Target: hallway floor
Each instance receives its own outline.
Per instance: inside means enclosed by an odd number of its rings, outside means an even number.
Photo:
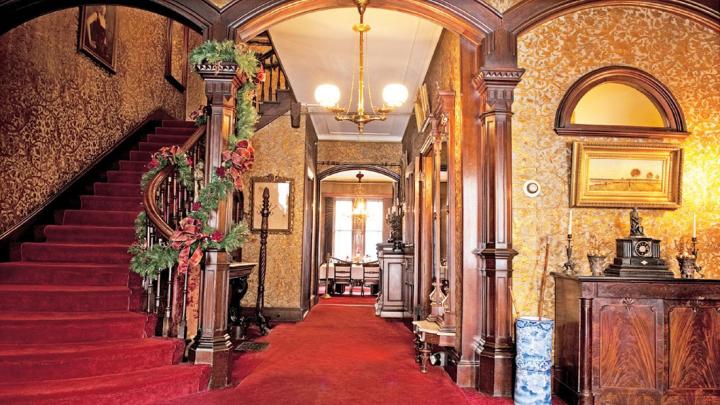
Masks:
[[[253,403],[294,405],[329,404],[512,404],[512,400],[485,397],[472,390],[464,390],[456,386],[440,367],[431,367],[428,374],[421,374],[415,360],[411,332],[400,322],[387,321],[374,315],[374,297],[334,297],[313,308],[304,322],[293,324],[280,324],[273,329],[270,335],[256,340],[271,343],[265,351],[236,355],[233,376],[234,387],[222,390],[207,392],[183,398],[179,403],[188,404],[222,404]]]

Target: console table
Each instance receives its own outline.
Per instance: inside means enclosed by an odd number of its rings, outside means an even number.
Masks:
[[[720,404],[720,280],[667,279],[657,280],[616,277],[572,277],[562,274],[553,274],[555,279],[555,310],[556,322],[554,387],[557,394],[572,404]]]

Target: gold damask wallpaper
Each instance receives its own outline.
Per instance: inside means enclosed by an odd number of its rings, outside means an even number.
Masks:
[[[388,166],[387,168],[400,174],[400,163],[401,159],[402,145],[398,143],[361,142],[341,141],[318,141],[318,162],[360,163],[371,164],[378,164],[389,163],[397,166]],[[322,164],[318,164],[318,174],[331,167],[333,165]]]
[[[667,86],[680,103],[691,135],[680,143],[685,152],[682,207],[677,210],[640,210],[646,234],[662,240],[662,256],[677,273],[674,239],[690,235],[693,214],[697,212],[700,256],[707,277],[720,278],[720,197],[720,35],[703,26],[670,13],[637,7],[605,7],[584,10],[555,19],[533,29],[519,38],[519,65],[527,70],[516,91],[513,121],[513,241],[519,255],[515,258],[513,282],[519,312],[524,315],[533,314],[537,300],[545,237],[551,236],[551,271],[558,271],[565,260],[564,243],[567,226],[572,141],[628,142],[620,139],[560,137],[553,132],[554,117],[560,101],[569,86],[584,74],[606,65],[624,65],[636,67],[653,75]],[[628,209],[574,209],[574,255],[583,273],[589,272],[587,259],[588,239],[591,234],[599,235],[609,255],[614,255],[614,238],[629,235]],[[528,178],[540,181],[542,196],[532,199],[524,196],[521,187]],[[546,315],[553,315],[552,282],[546,304]]]
[[[256,133],[252,139],[256,157],[253,167],[244,177],[249,188],[251,177],[272,174],[293,179],[293,210],[294,214],[291,234],[270,234],[268,238],[267,263],[265,286],[265,306],[271,308],[300,308],[301,279],[302,265],[304,180],[305,172],[305,117],[303,114],[300,128],[292,128],[289,119],[284,116],[277,119]],[[247,242],[243,248],[243,260],[247,262],[257,262],[259,251],[259,234],[253,232],[251,241]],[[249,290],[243,300],[243,307],[254,307],[257,289],[257,268],[249,278]],[[246,213],[251,209],[248,195],[246,199]]]
[[[184,116],[184,96],[164,79],[166,21],[164,17],[140,10],[120,7],[118,11],[119,28],[116,52],[117,74],[111,75],[77,50],[78,8],[55,12],[25,23],[0,37],[0,104],[0,170],[3,174],[3,198],[0,202],[0,233],[20,221],[129,130],[156,109],[162,108],[177,118]]]
[[[500,12],[503,13],[513,6],[523,0],[484,0],[485,3],[493,7]]]

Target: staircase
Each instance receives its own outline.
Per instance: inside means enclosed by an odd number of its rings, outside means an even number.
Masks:
[[[163,121],[162,125],[140,142],[127,160],[118,161],[118,170],[107,171],[107,182],[94,183],[94,194],[81,196],[81,208],[58,213],[58,223],[44,226],[44,242],[22,243],[17,261],[0,263],[0,403],[64,404],[68,403],[139,404],[171,399],[205,390],[208,384],[208,367],[179,364],[184,348],[182,340],[152,337],[156,318],[140,311],[142,295],[141,278],[128,270],[130,256],[126,251],[134,239],[133,221],[141,208],[140,178],[151,155],[158,147],[184,143],[195,128],[191,122]]]

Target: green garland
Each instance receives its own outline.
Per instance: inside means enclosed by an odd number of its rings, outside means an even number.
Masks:
[[[189,216],[202,224],[202,235],[191,245],[190,255],[197,249],[204,251],[210,248],[233,251],[241,247],[247,238],[249,231],[245,223],[237,223],[225,234],[209,226],[208,221],[213,211],[217,209],[219,202],[235,189],[241,187],[242,183],[235,177],[249,168],[254,158],[253,148],[247,142],[254,134],[257,115],[253,102],[256,85],[255,80],[264,81],[264,73],[255,53],[244,45],[237,46],[233,41],[207,41],[192,51],[189,58],[192,65],[205,64],[236,63],[240,72],[247,78],[236,94],[236,116],[235,133],[230,137],[227,151],[223,155],[224,162],[211,176],[210,180],[200,192]],[[156,278],[160,271],[174,265],[180,261],[179,254],[180,249],[174,249],[170,246],[157,244],[148,249],[146,239],[147,215],[141,211],[135,222],[136,241],[127,251],[133,255],[131,261],[131,270],[145,277]],[[158,172],[168,165],[176,166],[180,180],[185,187],[192,187],[194,180],[192,164],[184,153],[169,153],[165,152],[153,155],[149,171],[142,176],[141,185],[143,189]],[[207,121],[206,115],[202,114],[195,117],[196,124]],[[243,153],[245,158],[238,167],[236,153]]]

